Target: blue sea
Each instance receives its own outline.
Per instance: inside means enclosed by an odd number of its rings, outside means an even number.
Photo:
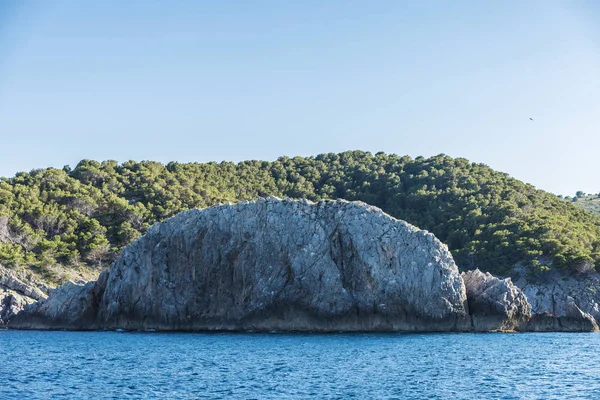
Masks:
[[[506,399],[600,399],[600,334],[588,333],[458,334],[304,334],[154,333],[5,331],[0,331],[0,399],[11,399],[152,398],[161,399]]]

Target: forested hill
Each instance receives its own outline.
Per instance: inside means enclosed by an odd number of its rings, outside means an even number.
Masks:
[[[477,267],[494,273],[508,274],[514,265],[523,265],[532,273],[541,273],[553,266],[569,272],[580,272],[600,266],[600,218],[554,196],[480,164],[471,163],[467,160],[440,155],[428,159],[357,151],[338,154],[322,154],[315,157],[282,157],[273,162],[257,161],[210,163],[170,163],[166,165],[152,161],[118,163],[83,160],[74,168],[36,170],[0,180],[0,263],[9,268],[30,270],[48,280],[58,280],[57,265],[75,270],[107,266],[124,246],[141,234],[152,224],[186,209],[271,195],[295,198],[361,200],[433,233],[450,247],[460,268],[465,269]]]

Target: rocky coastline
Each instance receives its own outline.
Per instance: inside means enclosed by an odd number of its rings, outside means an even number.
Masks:
[[[38,282],[36,286],[26,282],[26,278],[15,273],[0,265],[0,326],[6,324],[9,319],[23,309],[28,305],[47,298],[48,288]]]
[[[289,200],[270,198],[187,211],[151,227],[146,234],[125,248],[115,263],[95,281],[84,284],[70,283],[54,290],[47,298],[41,290],[32,301],[16,298],[32,291],[15,291],[15,282],[0,281],[0,288],[9,295],[0,295],[2,314],[0,318],[9,328],[28,329],[183,331],[309,331],[313,332],[352,331],[387,332],[598,331],[600,295],[591,290],[576,291],[577,281],[555,284],[552,288],[490,275],[477,270],[460,273],[447,247],[430,233],[387,215],[379,209],[360,202]]]

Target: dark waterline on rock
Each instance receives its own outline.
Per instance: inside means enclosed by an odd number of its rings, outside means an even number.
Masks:
[[[0,331],[0,375],[3,381],[0,398],[116,398],[201,398],[220,399],[243,398],[278,399],[315,398],[372,398],[405,399],[454,398],[537,399],[600,398],[600,360],[597,356],[600,345],[600,334],[587,333],[483,334],[236,334],[229,333],[195,334],[174,333],[166,334],[100,332],[67,332],[11,331]]]

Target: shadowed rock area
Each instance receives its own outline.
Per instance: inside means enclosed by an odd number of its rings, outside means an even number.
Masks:
[[[531,317],[531,306],[522,291],[512,283],[511,278],[500,279],[488,273],[484,273],[477,269],[462,274],[467,292],[468,304],[474,331],[484,331],[501,330],[505,331],[522,329],[524,325]]]
[[[363,203],[340,201],[317,202],[268,199],[187,211],[151,227],[145,235],[125,248],[115,263],[94,283],[58,288],[48,299],[34,303],[9,321],[9,327],[29,329],[114,329],[171,331],[226,330],[361,331],[462,331],[471,329],[464,283],[448,249],[432,235]]]

